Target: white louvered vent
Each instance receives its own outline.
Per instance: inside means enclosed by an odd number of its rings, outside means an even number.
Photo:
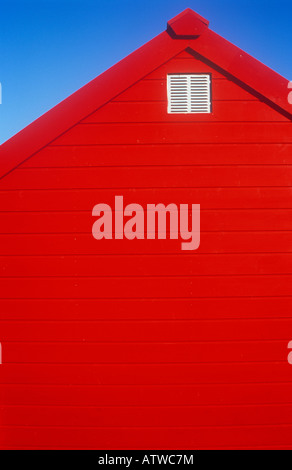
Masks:
[[[176,74],[167,76],[168,109],[168,113],[186,114],[187,113],[211,113],[211,84],[210,75],[206,74]]]

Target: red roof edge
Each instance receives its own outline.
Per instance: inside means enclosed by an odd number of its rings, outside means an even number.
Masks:
[[[202,34],[209,25],[209,21],[204,18],[195,12],[188,8],[172,19],[167,22],[168,30],[173,36],[175,38],[183,37],[184,38],[195,38]]]
[[[188,45],[187,41],[173,41],[169,34],[165,31],[141,47],[81,88],[16,134],[0,146],[0,179],[6,175],[45,146],[51,143],[58,137],[129,87],[185,49]]]
[[[250,92],[254,91],[258,94],[260,98],[290,119],[292,119],[292,106],[288,101],[288,87],[289,81],[259,61],[208,28],[205,34],[190,42],[190,48],[214,65],[225,71],[236,80],[238,84],[249,89]]]
[[[96,78],[46,113],[0,146],[0,179],[6,175],[45,146],[49,144],[69,129],[155,69],[185,49],[195,52],[214,66],[226,72],[237,81],[239,85],[248,87],[250,91],[256,92],[262,99],[292,120],[292,106],[288,101],[288,80],[278,74],[209,29],[207,20],[201,17],[191,10],[187,9],[167,23],[171,31],[162,33]]]

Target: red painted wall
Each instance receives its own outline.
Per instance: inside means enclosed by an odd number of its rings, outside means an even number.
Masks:
[[[292,272],[292,145],[291,122],[264,102],[219,72],[185,52],[174,58],[116,97],[21,165],[0,181],[0,273],[1,277],[0,332],[3,354],[0,377],[1,412],[0,443],[2,448],[183,449],[237,447],[292,447],[292,370],[287,361],[287,344],[292,339],[291,298]],[[123,195],[126,203],[201,203],[201,247],[195,252],[181,252],[179,240],[97,241],[92,237],[92,207],[98,203],[114,204],[114,195]],[[211,115],[167,115],[166,74],[179,72],[212,73],[213,111]]]

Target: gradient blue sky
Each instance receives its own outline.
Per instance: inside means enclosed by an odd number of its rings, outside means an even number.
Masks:
[[[0,81],[2,85],[2,103],[0,107],[0,143],[2,143],[42,114],[92,79],[165,29],[167,21],[186,8],[191,8],[209,20],[211,28],[288,79],[292,80],[292,1],[244,0],[118,0],[0,0]]]

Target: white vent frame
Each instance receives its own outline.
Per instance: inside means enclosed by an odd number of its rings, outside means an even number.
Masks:
[[[167,95],[168,103],[167,112],[170,114],[206,114],[211,113],[211,74],[167,74]]]

